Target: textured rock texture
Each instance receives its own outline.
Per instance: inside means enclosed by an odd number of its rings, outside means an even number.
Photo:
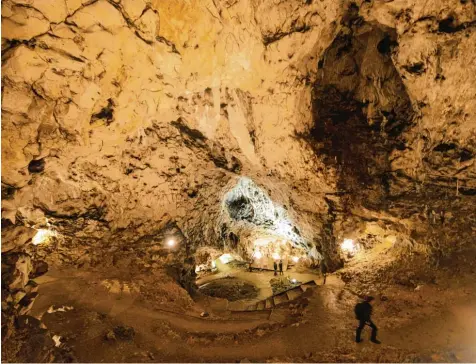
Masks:
[[[249,244],[258,234],[276,235],[273,222],[250,218],[246,227],[237,228],[223,197],[246,177],[280,211],[288,230],[298,234],[293,240],[313,256],[328,255],[334,269],[340,264],[338,244],[343,238],[391,240],[398,246],[413,248],[420,245],[441,253],[458,244],[470,243],[474,234],[476,100],[476,5],[474,1],[445,0],[426,2],[415,0],[377,1],[300,1],[210,0],[174,1],[116,0],[80,1],[4,0],[2,8],[2,223],[57,230],[55,242],[34,252],[48,260],[81,265],[119,266],[176,264],[182,277],[193,277],[194,251],[202,245],[222,249]],[[181,242],[172,258],[164,245],[170,235]],[[256,211],[256,205],[245,199],[238,209]]]

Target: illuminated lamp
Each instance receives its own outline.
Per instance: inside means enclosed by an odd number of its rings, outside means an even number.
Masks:
[[[32,242],[34,245],[38,245],[47,242],[48,239],[54,236],[56,236],[56,232],[50,230],[44,229],[39,229],[34,237],[33,236]]]

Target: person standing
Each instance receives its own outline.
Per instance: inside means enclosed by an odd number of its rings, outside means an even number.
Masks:
[[[320,267],[321,273],[323,276],[323,284],[324,286],[326,282],[326,278],[328,270],[327,265],[325,259],[322,259],[320,263]]]
[[[274,262],[274,276],[277,276],[277,268],[278,268],[276,260]]]
[[[363,302],[357,303],[354,309],[355,314],[356,318],[359,322],[359,325],[356,330],[356,336],[355,341],[360,344],[361,340],[361,333],[366,324],[372,329],[371,336],[371,342],[376,344],[380,344],[380,341],[377,340],[377,333],[378,329],[371,319],[372,311],[372,307],[370,303],[374,298],[371,296],[366,296]]]
[[[279,262],[279,274],[282,275],[283,275],[283,263],[281,259]]]

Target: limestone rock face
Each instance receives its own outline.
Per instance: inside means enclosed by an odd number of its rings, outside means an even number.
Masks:
[[[7,252],[28,243],[36,234],[36,230],[23,226],[15,226],[11,225],[2,229],[2,253]]]
[[[425,230],[443,216],[445,233],[461,236],[460,243],[470,242],[475,217],[471,208],[476,190],[474,159],[476,148],[476,61],[476,4],[472,1],[446,0],[425,4],[415,0],[356,2],[327,0],[317,1],[194,0],[186,2],[129,0],[67,1],[6,0],[2,2],[2,221],[38,229],[47,227],[58,232],[61,242],[42,254],[69,258],[72,264],[112,264],[123,259],[124,249],[140,249],[151,258],[171,234],[187,242],[178,256],[189,275],[194,262],[184,263],[199,246],[227,247],[235,244],[220,225],[227,213],[224,196],[246,176],[282,211],[290,230],[299,232],[299,245],[330,257],[336,267],[339,263],[337,243],[347,236],[366,237],[370,219],[388,234],[397,234],[402,242],[429,244],[435,239]],[[249,245],[259,231],[272,236],[281,234],[253,218],[240,230],[239,243]],[[254,211],[256,206],[245,201],[243,208]]]

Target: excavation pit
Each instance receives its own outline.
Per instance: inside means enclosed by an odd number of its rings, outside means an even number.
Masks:
[[[199,291],[204,294],[208,296],[227,299],[229,301],[236,301],[246,299],[253,299],[258,297],[259,289],[255,285],[249,282],[240,279],[234,278],[222,278],[205,284],[199,287]]]

